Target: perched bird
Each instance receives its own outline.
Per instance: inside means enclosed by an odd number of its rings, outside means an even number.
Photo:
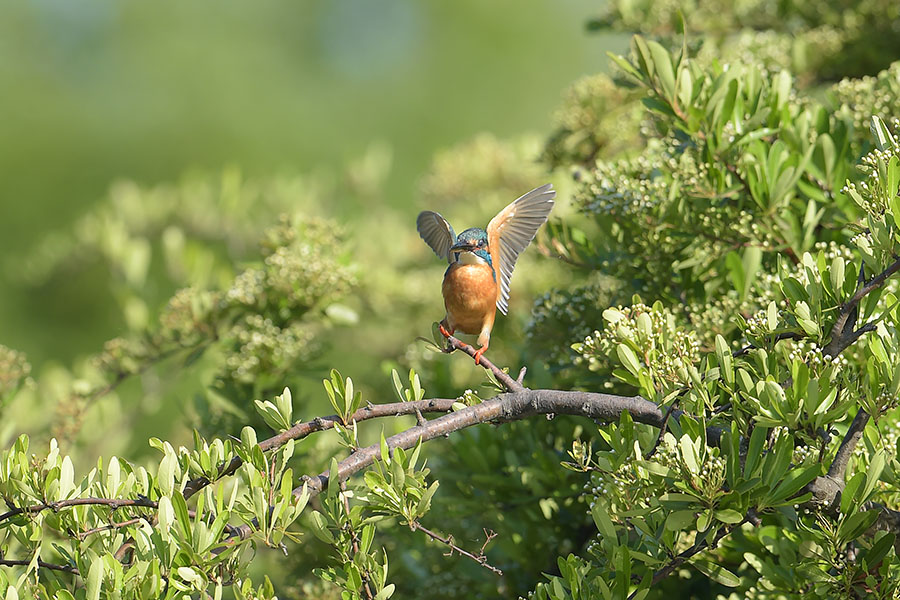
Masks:
[[[480,346],[475,355],[475,362],[479,365],[481,356],[488,348],[497,308],[505,315],[508,310],[510,281],[517,258],[533,239],[541,225],[545,223],[553,206],[556,193],[551,184],[546,184],[525,194],[507,206],[491,220],[486,229],[470,228],[456,235],[451,225],[438,212],[422,211],[417,217],[417,229],[421,237],[432,249],[438,257],[451,263],[444,274],[442,289],[446,314],[440,325],[441,334],[451,336],[457,329],[468,334],[478,334],[477,342]]]

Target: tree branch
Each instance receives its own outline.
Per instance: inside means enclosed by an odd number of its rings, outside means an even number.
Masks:
[[[850,316],[854,314],[859,304],[868,294],[884,285],[888,278],[900,270],[900,258],[896,258],[894,262],[883,271],[873,277],[867,282],[859,287],[852,297],[842,305],[831,333],[832,338],[828,345],[822,353],[836,356],[856,341],[860,335],[872,329],[867,329],[868,324],[854,332],[855,322],[850,323]]]
[[[513,378],[482,355],[480,359],[480,365],[491,372],[506,388],[509,392],[519,392],[526,389],[520,381]],[[455,349],[461,350],[474,358],[476,351],[472,346],[463,342],[451,335],[446,337],[448,344],[449,352]],[[524,377],[524,373],[520,372],[520,376]]]
[[[416,426],[386,439],[389,448],[411,448],[420,441],[425,442],[471,426],[489,422],[502,423],[524,419],[539,414],[566,414],[586,417],[605,422],[617,421],[626,410],[635,421],[660,428],[666,418],[659,406],[639,396],[628,397],[599,393],[551,390],[531,390],[525,389],[519,392],[507,393],[473,406],[433,419],[423,426]],[[356,452],[338,464],[338,474],[342,481],[370,465],[380,456],[380,444],[374,444]],[[317,476],[304,478],[309,493],[315,496],[327,487],[330,472],[323,472]],[[711,445],[718,445],[722,432],[719,428],[709,427],[707,431],[708,441]],[[293,490],[296,495],[302,494],[303,485]],[[679,417],[682,411],[674,411],[672,416]]]
[[[107,506],[114,510],[121,507],[133,506],[157,509],[158,503],[147,498],[127,499],[116,499],[106,498],[88,497],[86,498],[77,498],[56,502],[39,504],[23,507],[15,507],[5,513],[0,514],[0,522],[20,514],[34,514],[48,509],[56,511],[57,510],[76,506],[95,505]]]
[[[44,562],[43,560],[38,560],[38,566],[42,568],[70,573],[76,575],[80,575],[80,574],[77,568],[69,565],[62,565]],[[27,566],[31,564],[32,560],[22,560],[4,559],[0,558],[0,566]]]
[[[784,340],[793,340],[802,339],[804,336],[797,332],[782,332],[773,337],[773,343]],[[759,348],[753,344],[749,344],[732,353],[732,357],[735,358],[740,357],[746,354],[750,351]]]
[[[93,528],[77,533],[76,537],[81,540],[85,539],[91,535],[105,531],[113,530],[137,524],[143,520],[152,521],[146,517],[136,517],[122,522],[109,523],[105,525]]]
[[[725,526],[717,531],[711,543],[709,543],[708,538],[704,538],[676,556],[666,565],[654,573],[651,583],[651,587],[657,584],[668,576],[674,570],[686,562],[695,555],[708,547],[714,548],[723,537],[741,524],[735,524],[737,525]],[[635,598],[640,588],[627,597],[630,600]]]
[[[450,548],[450,554],[456,552],[474,561],[484,567],[490,570],[499,576],[503,575],[503,571],[489,564],[485,555],[484,550],[487,544],[497,534],[485,532],[487,539],[480,552],[477,556],[465,550],[454,543],[452,535],[445,538],[431,531],[423,526],[417,521],[413,520],[409,525],[411,529],[421,531],[427,535],[432,539],[446,545]]]
[[[457,399],[425,399],[420,401],[379,404],[363,407],[351,415],[350,422],[361,422],[369,419],[392,416],[413,415],[420,413],[449,412]],[[334,414],[297,423],[292,428],[258,443],[263,453],[279,448],[291,440],[301,439],[313,433],[330,429],[341,422],[341,418]],[[183,493],[186,500],[213,482],[202,476],[187,482]],[[239,457],[234,457],[228,464],[221,467],[216,480],[231,475],[244,463]]]
[[[839,481],[843,482],[847,466],[855,448],[858,443],[869,420],[870,416],[865,410],[859,409],[845,435],[828,470],[828,476]]]

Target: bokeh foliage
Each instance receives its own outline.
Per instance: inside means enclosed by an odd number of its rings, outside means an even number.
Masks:
[[[366,404],[444,396],[471,406],[494,393],[477,368],[461,357],[437,354],[417,338],[440,316],[439,271],[414,233],[409,215],[386,210],[368,215],[365,235],[351,235],[334,221],[333,206],[382,204],[391,169],[390,152],[376,145],[336,176],[248,177],[233,169],[156,187],[122,183],[73,227],[42,241],[22,258],[24,284],[94,270],[129,331],[88,359],[32,374],[22,354],[0,346],[0,396],[5,446],[0,493],[8,506],[41,505],[86,496],[137,499],[137,506],[38,511],[6,520],[0,536],[4,557],[36,557],[79,569],[82,580],[32,564],[0,571],[0,590],[49,595],[60,585],[88,598],[114,588],[124,597],[230,590],[236,597],[418,597],[426,589],[430,597],[653,598],[688,591],[698,597],[892,597],[900,585],[894,530],[871,532],[879,506],[897,510],[898,285],[890,277],[854,302],[862,283],[893,268],[898,248],[900,71],[893,3],[873,1],[862,5],[745,3],[735,5],[614,2],[588,27],[639,32],[627,56],[612,56],[616,74],[584,77],[565,94],[552,135],[505,140],[486,134],[437,155],[419,187],[421,207],[438,208],[452,223],[484,223],[507,201],[550,178],[561,189],[559,211],[517,269],[511,317],[497,325],[496,363],[528,366],[528,386],[632,393],[683,412],[664,435],[625,416],[611,425],[565,416],[474,428],[407,452],[382,450],[379,462],[341,490],[335,479],[309,506],[298,476],[331,470],[351,452],[416,423],[412,414],[376,425],[354,424],[348,416]],[[844,493],[837,506],[817,505],[805,486],[825,473],[858,410],[873,416],[840,481]],[[335,411],[337,435],[323,434],[264,453],[255,443],[302,420]],[[235,477],[207,487],[186,502],[179,491],[195,481],[218,478],[217,466],[237,455],[245,462]],[[502,578],[423,535],[423,526],[455,541],[504,571]],[[166,423],[166,441],[135,439],[123,425],[143,418]],[[252,538],[217,546],[218,537],[244,524],[257,530]],[[133,460],[95,458],[111,445]],[[179,397],[178,419],[156,409]],[[525,298],[540,294],[530,315]],[[124,565],[118,553],[132,539]],[[652,579],[673,564],[669,578]]]

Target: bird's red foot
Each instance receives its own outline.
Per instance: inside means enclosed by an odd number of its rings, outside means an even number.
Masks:
[[[486,346],[476,350],[476,351],[474,355],[475,364],[480,366],[480,361],[483,354],[487,348]]]
[[[439,324],[439,330],[442,335],[448,338],[452,335],[452,332],[448,331],[443,325],[444,324]]]

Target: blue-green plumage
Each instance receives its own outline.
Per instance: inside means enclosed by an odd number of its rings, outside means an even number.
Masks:
[[[464,251],[470,252],[485,261],[491,268],[494,279],[496,282],[496,273],[488,246],[488,239],[487,232],[483,229],[475,227],[464,230],[458,235],[455,243],[450,249],[451,254],[454,263],[459,261],[461,253]],[[452,262],[448,270],[454,265]]]

